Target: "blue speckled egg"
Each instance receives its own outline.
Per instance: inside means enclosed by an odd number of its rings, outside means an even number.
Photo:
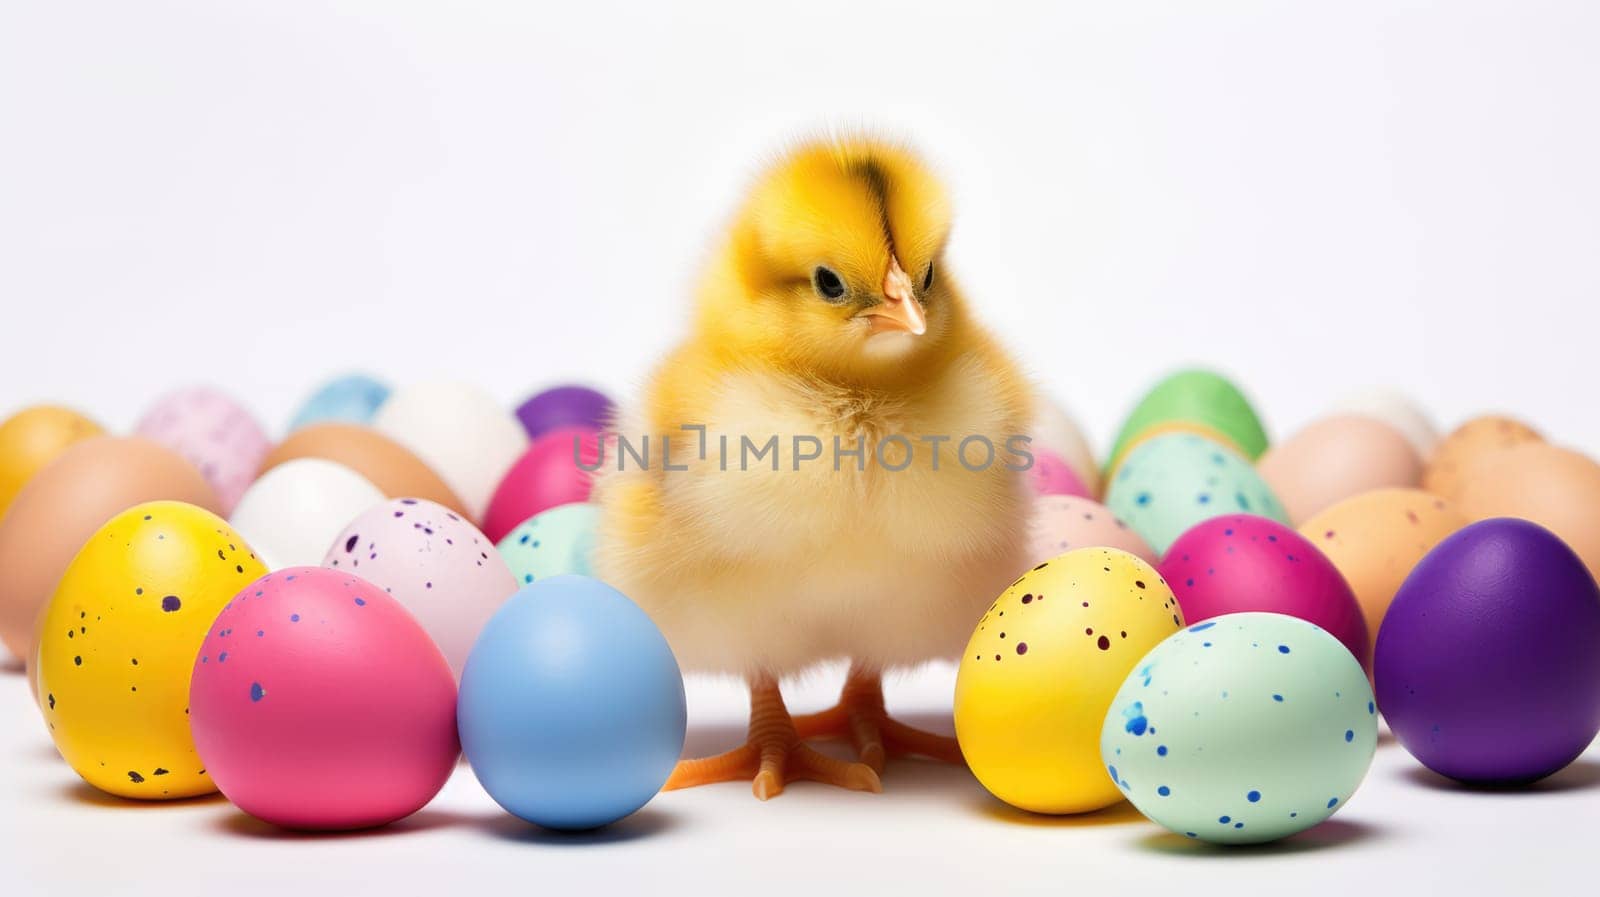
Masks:
[[[1279,500],[1249,462],[1235,452],[1195,433],[1173,433],[1148,440],[1134,449],[1120,465],[1107,492],[1105,506],[1141,535],[1157,553],[1164,554],[1174,540],[1193,525],[1223,514],[1247,513],[1270,518],[1286,525],[1290,522]]]
[[[521,585],[556,575],[571,574],[587,576],[592,574],[591,563],[599,514],[598,506],[586,503],[569,503],[546,510],[528,519],[498,542],[497,549]]]
[[[1365,776],[1376,749],[1377,719],[1372,690],[1360,665],[1338,640],[1314,624],[1286,615],[1253,612],[1225,615],[1193,625],[1165,639],[1138,663],[1113,700],[1102,730],[1101,753],[1109,774],[1140,812],[1172,831],[1193,838],[1224,844],[1260,843],[1285,837],[1319,824],[1347,803]]]
[[[389,386],[371,377],[361,374],[350,374],[327,382],[305,400],[291,420],[288,430],[292,431],[311,424],[325,422],[369,423],[391,392]]]

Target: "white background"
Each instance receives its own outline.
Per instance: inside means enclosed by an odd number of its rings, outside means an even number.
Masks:
[[[1561,442],[1600,447],[1594,344],[1600,288],[1600,7],[1582,2],[1075,3],[1051,5],[831,2],[662,4],[159,2],[2,3],[0,7],[0,415],[37,400],[67,401],[123,429],[160,390],[200,380],[241,395],[277,433],[314,383],[343,370],[368,370],[395,382],[441,376],[481,383],[509,405],[539,383],[578,376],[626,394],[680,329],[702,252],[762,157],[800,133],[865,124],[913,140],[948,177],[959,211],[951,258],[981,315],[1081,417],[1100,446],[1142,387],[1174,364],[1202,360],[1235,373],[1280,436],[1345,392],[1379,382],[1409,391],[1445,425],[1488,408],[1521,413]],[[761,807],[739,785],[661,798],[652,814],[603,844],[557,844],[501,821],[468,776],[458,776],[433,819],[393,834],[293,845],[263,843],[223,805],[108,810],[51,758],[16,677],[0,677],[0,879],[75,890],[136,881],[148,890],[237,892],[341,879],[347,891],[475,879],[527,890],[566,890],[629,875],[668,891],[750,881],[851,890],[933,882],[968,893],[1199,880],[1230,891],[1269,881],[1301,889],[1540,885],[1591,853],[1596,788],[1490,798],[1428,788],[1391,744],[1339,827],[1272,852],[1191,862],[1141,824],[1029,823],[998,808],[965,775],[913,765],[877,799],[803,788]],[[698,684],[693,709],[703,750],[737,738],[738,691]],[[939,711],[948,670],[907,682],[911,705]],[[1592,759],[1567,781],[1600,781]]]

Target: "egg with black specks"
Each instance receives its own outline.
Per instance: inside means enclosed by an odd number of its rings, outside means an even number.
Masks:
[[[1103,778],[1114,785],[1146,816],[1177,834],[1220,844],[1260,843],[1289,836],[1320,823],[1347,804],[1367,773],[1376,749],[1377,719],[1373,694],[1363,669],[1337,639],[1312,623],[1280,614],[1252,612],[1226,615],[1198,623],[1166,639],[1137,662],[1105,714],[1100,739]]]
[[[1143,443],[1129,453],[1112,478],[1104,504],[1133,528],[1161,555],[1178,536],[1200,522],[1225,514],[1247,513],[1270,518],[1286,525],[1290,522],[1281,502],[1249,461],[1225,447],[1196,434],[1179,432],[1161,436]]]
[[[995,796],[1020,809],[1049,814],[1081,813],[1100,809],[1122,799],[1118,787],[1107,779],[1099,759],[1100,726],[1112,695],[1140,656],[1183,625],[1176,598],[1154,568],[1134,555],[1112,548],[1085,548],[1066,553],[1035,566],[1007,589],[981,618],[961,659],[955,693],[955,726],[960,749],[977,779]]]
[[[137,505],[113,517],[93,534],[67,568],[40,622],[36,672],[42,712],[58,751],[86,782],[113,795],[139,799],[173,799],[211,793],[215,788],[195,750],[188,719],[189,684],[195,656],[215,616],[238,591],[267,571],[244,540],[217,515],[185,503],[162,501]]]

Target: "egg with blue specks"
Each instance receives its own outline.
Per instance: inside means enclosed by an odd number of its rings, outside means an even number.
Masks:
[[[1100,744],[1103,773],[1147,817],[1178,834],[1218,844],[1248,844],[1278,840],[1315,826],[1346,805],[1366,775],[1376,749],[1377,717],[1373,694],[1361,666],[1336,638],[1312,623],[1280,614],[1252,612],[1218,616],[1172,635],[1138,661],[1112,701],[1104,721]]]
[[[96,788],[126,798],[157,800],[198,796],[216,790],[191,738],[188,692],[194,659],[215,616],[239,590],[267,571],[242,537],[211,512],[182,502],[160,501],[137,505],[111,518],[92,535],[67,568],[40,621],[35,665],[42,713],[59,752],[79,775]]]
[[[1131,553],[1109,548],[1082,548],[1050,559],[1029,570],[1001,595],[979,621],[959,664],[954,703],[954,719],[958,743],[971,770],[988,791],[1007,803],[1032,812],[1058,814],[1091,812],[1117,802],[1121,796],[1100,765],[1099,734],[1107,703],[1139,657],[1183,625],[1176,598],[1154,568]]]
[[[291,432],[312,424],[334,422],[365,424],[370,422],[391,393],[391,388],[384,382],[363,374],[351,374],[330,380],[321,386],[304,401],[294,415],[289,426]]]
[[[587,503],[569,503],[541,512],[521,524],[498,543],[497,550],[510,568],[516,581],[524,585],[552,576],[565,574],[592,575],[592,560],[599,514],[598,506]]]
[[[1289,525],[1287,514],[1272,490],[1246,459],[1213,441],[1192,433],[1171,433],[1143,443],[1133,450],[1118,468],[1107,493],[1106,506],[1143,536],[1155,551],[1164,555],[1174,540],[1196,524],[1220,515],[1242,513],[1258,515]]]

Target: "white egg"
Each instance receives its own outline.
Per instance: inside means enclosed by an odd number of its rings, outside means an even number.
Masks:
[[[1407,396],[1396,390],[1380,387],[1373,387],[1350,394],[1334,404],[1331,410],[1371,417],[1389,425],[1406,437],[1424,460],[1430,457],[1440,438],[1437,428],[1425,412]]]
[[[354,517],[387,499],[374,484],[348,467],[324,459],[301,458],[274,467],[252,484],[240,499],[229,522],[246,539],[261,560],[273,571],[292,566],[318,566],[330,543]]]
[[[468,384],[444,382],[417,383],[395,390],[373,418],[374,428],[411,450],[438,473],[466,505],[474,520],[481,520],[494,491],[506,472],[528,447],[526,432],[515,416],[484,391]]]
[[[1091,448],[1081,429],[1060,403],[1040,391],[1036,397],[1033,417],[1028,434],[1035,444],[1051,450],[1069,465],[1092,494],[1099,495],[1101,491],[1101,477]]]

